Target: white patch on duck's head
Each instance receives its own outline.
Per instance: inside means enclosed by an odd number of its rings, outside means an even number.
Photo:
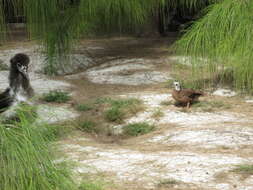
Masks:
[[[174,81],[173,83],[176,91],[180,91],[181,89],[180,83],[178,81]]]

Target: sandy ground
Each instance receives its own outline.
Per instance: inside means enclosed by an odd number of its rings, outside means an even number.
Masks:
[[[81,48],[75,50],[77,54],[88,53],[95,63],[92,67],[67,76],[51,78],[41,75],[36,80],[36,73],[32,74],[32,84],[39,94],[52,89],[62,89],[69,90],[73,95],[74,101],[81,102],[87,102],[103,96],[126,98],[137,98],[143,101],[146,109],[135,116],[127,119],[125,123],[143,122],[144,121],[156,125],[155,131],[139,137],[118,139],[114,141],[104,141],[95,136],[79,132],[73,134],[59,142],[60,147],[66,154],[66,159],[76,162],[74,170],[79,176],[86,175],[102,176],[108,181],[117,185],[112,189],[123,190],[127,189],[136,190],[148,189],[161,190],[169,189],[182,190],[253,190],[253,175],[244,176],[231,171],[239,164],[253,164],[253,118],[251,98],[249,96],[246,102],[244,97],[239,97],[233,92],[221,89],[216,92],[205,97],[199,101],[220,100],[231,106],[227,109],[222,108],[207,112],[195,109],[187,110],[170,105],[162,105],[163,101],[172,101],[171,88],[166,85],[166,81],[173,78],[172,64],[182,64],[187,66],[189,61],[187,57],[179,57],[171,56],[167,47],[174,39],[150,39],[147,43],[147,39],[115,38],[116,39],[87,40],[82,42]],[[71,105],[61,105],[56,109],[66,109],[70,112],[61,111],[57,114],[60,118],[73,118],[68,115],[79,114],[71,111]],[[0,88],[3,89],[6,82],[6,71],[1,71],[0,76]],[[152,114],[158,109],[164,114],[158,118],[153,118]],[[123,126],[116,124],[111,124],[119,133]],[[56,105],[48,105],[54,108]],[[43,116],[50,117],[42,113]]]
[[[144,100],[149,109],[126,121],[128,123],[141,122],[145,121],[153,124],[158,128],[151,134],[134,139],[130,139],[121,141],[120,145],[110,144],[102,145],[95,140],[81,135],[73,140],[66,140],[67,145],[61,145],[71,160],[75,160],[78,164],[75,172],[84,173],[102,172],[113,177],[116,183],[129,183],[134,184],[139,188],[158,189],[160,183],[169,179],[179,182],[169,189],[228,189],[248,190],[252,189],[253,181],[252,175],[245,179],[241,179],[239,175],[234,174],[231,170],[238,164],[251,164],[253,160],[252,142],[253,136],[252,119],[245,113],[239,113],[227,111],[221,111],[213,113],[199,112],[183,112],[179,110],[175,110],[174,106],[161,106],[159,103],[165,99],[170,99],[169,94],[158,94],[153,92],[143,93],[123,95],[127,97],[137,97]],[[151,115],[155,108],[159,107],[164,114],[159,120],[154,120]],[[227,176],[223,179],[218,176]]]

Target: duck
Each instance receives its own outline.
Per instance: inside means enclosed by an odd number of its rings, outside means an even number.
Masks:
[[[173,99],[177,102],[175,103],[182,105],[187,106],[188,109],[192,103],[196,101],[197,101],[200,96],[204,96],[204,92],[196,90],[190,89],[182,89],[180,83],[178,81],[174,81],[173,84],[174,84],[174,88],[172,94]]]

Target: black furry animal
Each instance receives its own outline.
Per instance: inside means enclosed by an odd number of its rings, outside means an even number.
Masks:
[[[0,113],[5,111],[6,110],[15,102],[21,102],[26,100],[26,98],[30,98],[34,95],[34,91],[30,84],[30,82],[28,74],[28,66],[30,61],[29,57],[25,54],[19,53],[14,56],[10,61],[9,85],[9,87],[1,94],[0,95]]]
[[[7,88],[4,92],[0,94],[0,113],[4,112],[7,108],[11,106],[14,100],[14,99],[10,94],[10,88]]]

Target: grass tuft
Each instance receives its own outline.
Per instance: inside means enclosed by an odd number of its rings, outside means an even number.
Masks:
[[[8,70],[9,69],[7,65],[3,64],[0,62],[0,71]]]
[[[74,127],[68,125],[60,124],[62,125],[53,124],[51,125],[44,125],[44,127],[39,129],[42,134],[43,132],[43,134],[48,140],[53,141],[54,141],[61,138],[66,136],[70,134],[71,134],[71,133],[74,129]]]
[[[205,10],[204,16],[193,24],[176,44],[177,50],[179,54],[193,57],[192,58],[192,78],[200,78],[204,81],[206,79],[210,79],[214,85],[217,84],[217,75],[219,75],[219,83],[228,82],[235,88],[250,92],[252,91],[253,83],[252,51],[253,49],[251,37],[253,33],[252,26],[253,28],[253,23],[249,17],[253,11],[253,0],[246,3],[242,1],[238,2],[227,0],[225,0],[215,3]]]
[[[123,111],[118,107],[113,107],[111,108],[106,111],[105,112],[105,119],[110,122],[117,122],[119,123],[123,121],[125,115]]]
[[[99,104],[97,105],[108,103],[112,101],[112,99],[108,97],[104,97],[100,98],[97,98],[94,103],[95,104]]]
[[[75,106],[75,108],[78,112],[79,111],[83,112],[92,110],[94,108],[90,105],[86,104],[79,104]]]
[[[160,105],[165,106],[174,105],[174,102],[172,101],[162,101],[160,104]]]
[[[158,187],[162,187],[171,186],[175,185],[179,183],[177,180],[173,179],[167,179],[163,180],[158,183]]]
[[[245,174],[253,175],[253,165],[243,164],[245,165],[238,165],[233,171],[233,172]]]
[[[140,123],[137,123],[129,124],[123,127],[124,134],[130,136],[137,136],[141,135],[146,134],[154,130],[155,127],[154,126],[144,122]]]
[[[152,114],[152,118],[157,119],[158,119],[164,116],[164,114],[161,110],[161,108],[160,110],[159,108],[155,110]]]
[[[115,100],[106,98],[108,99],[99,100],[100,103],[108,104],[109,108],[109,109],[106,110],[104,114],[105,115],[105,119],[110,122],[116,122],[121,123],[126,117],[134,115],[140,111],[144,109],[142,103],[143,102],[139,100],[134,98],[124,99],[119,99]]]
[[[218,109],[230,109],[231,107],[231,105],[225,103],[225,102],[213,100],[214,101],[203,101],[197,102],[192,105],[192,108],[198,109],[199,111],[208,112],[212,112]]]
[[[14,125],[18,122],[20,122],[22,118],[26,118],[27,122],[33,123],[37,118],[38,117],[37,112],[37,107],[33,105],[30,105],[26,103],[21,103],[15,107],[14,108],[14,113],[9,116],[1,118],[1,120],[2,124],[9,125]]]
[[[89,133],[97,132],[96,123],[92,121],[87,120],[82,122],[78,125],[78,129],[84,132]]]
[[[57,90],[53,90],[53,91],[48,92],[50,93],[43,94],[43,97],[41,99],[44,101],[49,102],[64,103],[70,100],[71,98],[71,97],[68,92],[65,92]]]

